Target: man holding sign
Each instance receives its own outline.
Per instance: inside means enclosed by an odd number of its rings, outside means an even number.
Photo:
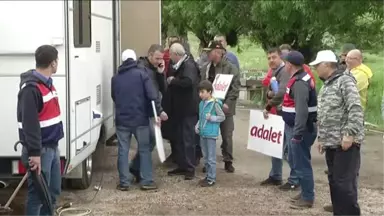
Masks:
[[[203,66],[201,70],[201,80],[208,80],[213,84],[217,74],[229,75],[233,75],[232,79],[227,83],[216,83],[219,85],[214,85],[214,92],[223,89],[228,92],[224,96],[223,110],[226,115],[226,119],[221,123],[220,127],[222,139],[222,144],[221,146],[223,158],[225,165],[225,170],[230,173],[233,173],[235,170],[232,163],[233,159],[233,142],[234,120],[233,116],[235,115],[236,111],[236,105],[237,99],[239,95],[240,81],[239,76],[239,69],[235,66],[229,62],[225,56],[226,52],[220,41],[211,41],[208,48],[203,49],[208,52],[208,57],[210,61],[208,64]]]
[[[292,131],[292,138],[287,141],[291,143],[288,146],[289,157],[291,156],[293,160],[293,166],[299,178],[299,184],[301,187],[301,193],[292,198],[292,204],[291,208],[298,209],[310,208],[313,206],[314,198],[314,183],[313,172],[311,162],[311,148],[316,138],[317,132],[316,126],[317,118],[317,98],[315,85],[313,80],[309,74],[305,72],[302,66],[304,63],[304,57],[299,51],[292,51],[285,56],[287,72],[291,75],[291,77],[287,84],[282,107],[282,116],[285,123],[286,123],[285,130]]]

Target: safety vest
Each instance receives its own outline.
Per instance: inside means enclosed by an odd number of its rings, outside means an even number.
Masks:
[[[52,84],[50,89],[43,83],[32,83],[30,84],[24,84],[21,89],[28,85],[35,85],[40,92],[42,96],[43,106],[38,115],[41,131],[42,145],[52,145],[57,144],[59,140],[63,138],[64,134],[63,130],[63,126],[60,115],[61,115],[58,97],[55,87]],[[22,123],[18,121],[19,128],[19,132],[21,140],[24,140],[24,136],[23,132]]]
[[[295,118],[296,114],[295,107],[295,102],[291,95],[291,88],[297,80],[301,80],[308,83],[310,89],[308,93],[309,94],[308,107],[308,118],[307,122],[312,123],[317,121],[317,100],[316,89],[314,83],[314,82],[309,74],[303,71],[301,71],[294,75],[288,82],[286,88],[286,92],[284,96],[282,108],[282,117],[286,124],[292,127],[295,125]]]

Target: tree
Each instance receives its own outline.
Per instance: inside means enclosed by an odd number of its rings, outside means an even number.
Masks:
[[[200,46],[206,46],[208,41],[212,39],[213,35],[219,33],[230,35],[229,39],[233,38],[237,39],[237,35],[248,35],[252,40],[260,43],[264,49],[286,43],[291,44],[293,48],[303,52],[307,61],[311,60],[313,56],[319,49],[323,48],[322,42],[323,34],[328,33],[334,35],[343,34],[343,36],[354,34],[354,38],[359,38],[356,31],[360,18],[367,14],[371,14],[372,19],[380,21],[375,23],[382,23],[383,11],[383,2],[374,0],[360,1],[307,0],[275,1],[186,1],[180,1],[164,0],[164,13],[167,13],[164,20],[167,25],[173,25],[177,30],[179,34],[184,34],[188,31],[192,31],[200,40]],[[230,45],[236,45],[236,39],[234,44],[231,40]],[[368,33],[363,36],[367,37]]]

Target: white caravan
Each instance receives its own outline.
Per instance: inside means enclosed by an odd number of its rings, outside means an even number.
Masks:
[[[20,161],[21,146],[16,153],[13,148],[14,144],[18,139],[18,126],[16,117],[17,95],[19,90],[20,74],[35,67],[34,51],[41,45],[46,44],[55,46],[59,53],[59,65],[57,73],[53,77],[53,81],[58,93],[64,127],[65,137],[58,143],[61,154],[62,170],[64,178],[70,181],[69,187],[86,189],[91,184],[92,174],[92,155],[99,140],[104,142],[115,133],[113,103],[110,96],[110,80],[120,62],[120,52],[122,48],[120,40],[121,35],[121,9],[125,3],[131,1],[69,0],[60,1],[0,1],[0,86],[3,93],[0,111],[1,128],[0,133],[1,140],[0,147],[0,184],[14,178],[19,178],[26,171]],[[160,36],[154,42],[152,38],[141,37],[143,41],[142,45],[148,47],[152,43],[160,43]],[[158,9],[156,26],[160,25],[160,1],[156,3]],[[125,37],[123,42],[130,45],[130,37]],[[139,1],[133,1],[136,7],[141,7]],[[156,27],[153,35],[160,35]],[[140,28],[145,28],[141,22]],[[103,115],[94,115],[99,112]]]

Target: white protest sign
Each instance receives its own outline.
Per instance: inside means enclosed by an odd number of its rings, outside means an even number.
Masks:
[[[213,83],[213,97],[219,99],[224,100],[231,83],[233,76],[232,74],[217,74]]]
[[[161,132],[161,128],[155,123],[158,121],[156,117],[153,127],[154,127],[155,138],[156,142],[156,146],[160,161],[162,163],[166,160],[165,156],[165,152],[164,148],[162,135]],[[157,114],[154,101],[151,101],[153,112],[155,116],[157,116]]]
[[[248,142],[247,149],[251,150],[270,156],[282,159],[283,155],[284,129],[285,124],[281,116],[270,114],[268,119],[264,119],[262,111],[256,110],[250,110],[249,126],[248,137]]]

